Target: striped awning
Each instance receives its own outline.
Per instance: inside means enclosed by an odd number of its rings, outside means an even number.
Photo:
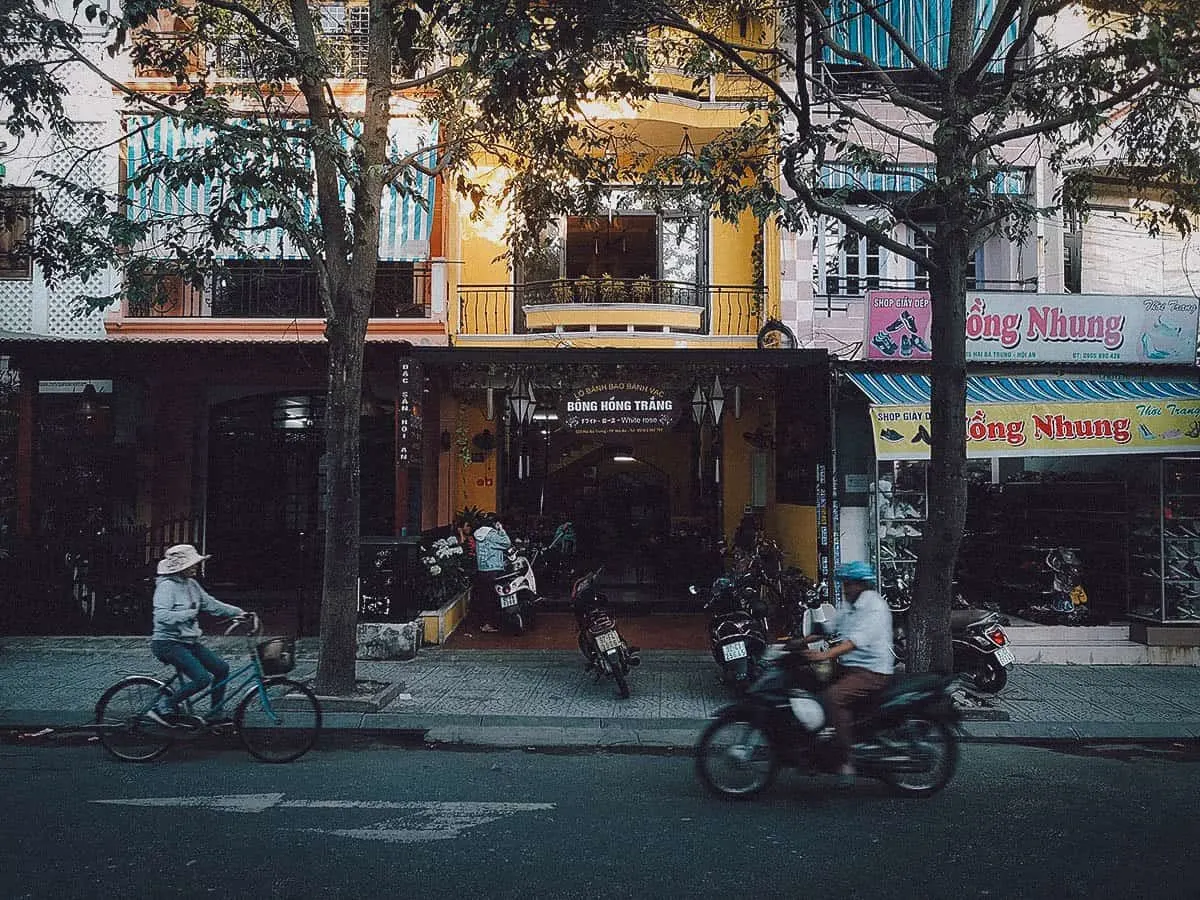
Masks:
[[[403,188],[393,184],[385,188],[382,199],[380,229],[380,258],[384,260],[420,260],[428,257],[435,189],[435,179],[410,168]],[[166,117],[132,116],[126,119],[125,176],[130,179],[149,163],[203,147],[213,139],[208,129]],[[161,182],[139,185],[127,184],[128,217],[138,221],[167,217],[208,217],[223,187],[218,179],[169,191]],[[393,118],[389,125],[390,155],[394,159],[436,143],[438,125],[410,118]],[[272,213],[265,208],[250,209],[247,227],[253,230],[253,244],[269,249],[261,255],[294,260],[304,256],[280,228],[263,228]],[[429,169],[435,166],[435,150],[428,150],[420,160]],[[354,202],[342,183],[343,203]],[[306,213],[313,214],[313,203],[306,204]]]
[[[937,178],[934,164],[898,164],[888,167],[886,171],[874,171],[839,163],[830,163],[822,166],[820,173],[820,187],[826,190],[836,190],[867,191],[873,193],[913,193],[926,187]],[[1008,169],[994,173],[990,183],[991,193],[1011,196],[1025,194],[1028,180],[1026,169]]]
[[[888,28],[869,16],[860,0],[832,0],[826,10],[830,30],[824,34],[823,60],[828,64],[859,66],[858,60],[845,57],[835,48],[866,56],[883,68],[904,69],[916,68],[913,63],[901,50],[892,33],[897,34],[919,59],[933,69],[946,68],[948,56],[952,0],[888,0],[869,4],[878,16],[888,22]],[[997,12],[998,0],[976,0],[976,45],[981,41]],[[1008,27],[988,69],[999,72],[1008,51],[1019,34],[1019,21],[1014,20]]]
[[[1035,378],[990,376],[973,376],[967,378],[967,402],[972,403],[1023,403],[1161,400],[1200,400],[1200,384],[1192,382],[1137,381]],[[848,375],[874,406],[917,406],[929,404],[930,395],[930,377],[922,375],[904,375],[855,372]]]

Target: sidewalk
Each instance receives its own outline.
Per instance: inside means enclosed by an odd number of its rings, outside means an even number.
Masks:
[[[632,697],[620,701],[612,681],[593,682],[577,652],[448,650],[429,646],[408,662],[358,662],[358,679],[393,684],[381,708],[342,711],[327,703],[324,725],[333,730],[404,733],[434,744],[552,748],[690,748],[710,715],[732,698],[716,678],[716,667],[706,652],[644,651],[642,665],[630,674]],[[1200,668],[1179,666],[1049,665],[1017,664],[1001,694],[965,711],[963,727],[967,741],[1200,739]],[[74,638],[0,637],[0,731],[22,732],[83,725],[91,720],[96,700],[107,686],[129,673],[163,674],[142,637]],[[306,678],[315,670],[315,639],[300,641],[299,662],[291,677]],[[241,643],[215,638],[208,643],[228,658],[239,658]]]

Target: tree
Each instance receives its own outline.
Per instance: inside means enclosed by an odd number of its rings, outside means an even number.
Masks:
[[[735,5],[743,35],[747,23],[780,21],[781,37],[774,53],[704,23],[704,3],[634,1],[624,15],[670,29],[696,44],[691,69],[699,73],[731,69],[749,76],[766,88],[773,137],[761,121],[751,121],[703,149],[696,160],[663,160],[658,178],[683,175],[717,201],[751,206],[799,229],[813,216],[827,217],[927,271],[932,305],[932,435],[927,524],[921,546],[909,634],[909,666],[913,671],[950,670],[949,614],[954,570],[966,512],[966,403],[965,298],[969,258],[989,235],[1001,233],[1018,242],[1029,236],[1035,217],[1085,211],[1093,175],[1117,176],[1128,186],[1152,231],[1166,226],[1188,234],[1200,199],[1200,129],[1194,92],[1200,76],[1200,7],[1190,0],[1138,5],[1120,0],[1074,3],[1063,0],[930,0],[916,6],[866,0],[803,0],[783,7],[747,0]],[[1063,181],[1045,206],[992,190],[993,182],[1029,152],[1038,152]],[[822,190],[820,173],[830,163],[839,166],[873,195],[867,215],[845,206],[848,190]],[[918,189],[902,194],[871,190],[868,176],[899,173],[918,179]],[[895,236],[899,224],[916,231],[928,249],[910,246]],[[745,154],[745,145],[772,138],[778,154]],[[789,192],[776,189],[777,171]]]
[[[73,0],[79,23],[105,30],[113,56],[126,56],[136,70],[167,78],[159,90],[136,89],[81,51],[81,29],[36,0],[20,0],[6,8],[0,51],[9,129],[70,133],[60,100],[69,85],[63,62],[84,68],[122,94],[135,123],[169,118],[194,138],[172,155],[157,153],[129,176],[122,192],[40,172],[58,199],[74,200],[75,214],[62,217],[43,204],[31,252],[49,281],[103,271],[116,262],[126,294],[152,293],[165,273],[198,283],[222,256],[267,256],[280,233],[315,266],[329,353],[325,444],[328,463],[318,691],[350,694],[355,678],[356,583],[359,536],[359,411],[365,339],[379,254],[380,204],[385,187],[412,192],[416,175],[441,176],[483,208],[489,189],[472,177],[472,165],[488,161],[506,171],[498,192],[514,208],[514,235],[533,235],[546,211],[581,202],[572,184],[598,185],[613,176],[617,165],[605,152],[607,135],[581,111],[581,101],[645,96],[644,67],[622,47],[615,2],[551,4],[481,0],[466,4],[428,0],[370,0],[362,26],[350,33],[331,6],[291,0],[128,0],[118,15],[92,0]],[[128,213],[127,199],[152,186],[167,193],[200,187],[209,193],[204,209],[190,214]],[[389,139],[389,125],[400,103],[436,128],[425,143],[398,149]],[[236,60],[236,78],[221,70],[219,60]],[[113,297],[89,297],[80,301],[102,307]]]

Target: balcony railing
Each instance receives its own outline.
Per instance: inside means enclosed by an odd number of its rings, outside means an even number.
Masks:
[[[461,334],[472,335],[524,334],[552,327],[556,330],[578,330],[589,327],[579,323],[602,312],[606,324],[598,330],[628,330],[634,328],[659,328],[659,319],[664,326],[681,310],[694,310],[698,315],[698,333],[714,335],[755,335],[764,298],[764,289],[752,286],[721,286],[652,279],[591,279],[583,278],[513,284],[463,285],[458,289]],[[566,323],[556,327],[539,324],[550,320]]]
[[[190,284],[177,276],[163,275],[148,296],[131,296],[128,307],[129,317],[224,318],[273,319],[326,318],[317,291],[316,274],[307,262],[247,263],[229,263],[209,278],[204,289]],[[429,318],[431,305],[431,271],[428,263],[380,263],[377,271],[371,318]]]
[[[814,314],[828,316],[847,314],[862,314],[867,290],[927,290],[929,284],[911,279],[889,279],[854,276],[852,277],[826,278],[826,293],[821,293],[819,287],[814,288]],[[967,279],[967,291],[1020,292],[1037,292],[1037,278],[1029,278],[1021,280],[987,280]]]

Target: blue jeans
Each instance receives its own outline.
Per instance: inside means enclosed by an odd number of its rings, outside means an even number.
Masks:
[[[190,643],[166,640],[154,640],[149,644],[152,654],[162,662],[174,666],[184,678],[183,686],[170,697],[169,703],[176,708],[181,702],[217,682],[210,696],[213,710],[220,706],[225,693],[225,685],[219,684],[229,675],[229,665],[212,651],[198,642]]]

